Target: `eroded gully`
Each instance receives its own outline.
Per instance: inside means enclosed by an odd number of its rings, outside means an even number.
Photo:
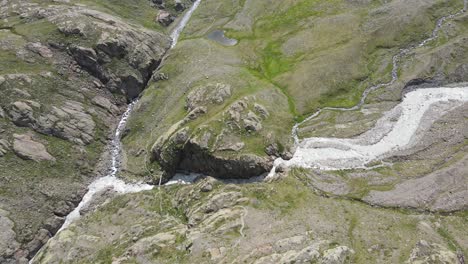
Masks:
[[[70,213],[67,216],[64,223],[55,235],[68,227],[81,216],[80,211],[91,203],[96,194],[103,192],[107,190],[112,190],[120,194],[133,193],[152,189],[155,186],[143,183],[127,183],[117,177],[117,174],[121,167],[121,159],[122,147],[121,138],[122,134],[125,129],[128,120],[135,106],[138,102],[138,99],[137,99],[128,105],[119,122],[109,146],[110,158],[110,166],[108,174],[93,181],[88,187],[87,193],[83,197],[77,207]],[[180,35],[195,11],[201,2],[201,0],[196,0],[188,11],[183,16],[178,25],[174,29],[170,35],[172,40],[171,49],[177,44]],[[35,256],[34,256],[29,263],[34,263]],[[41,251],[42,249],[36,253],[36,257]]]

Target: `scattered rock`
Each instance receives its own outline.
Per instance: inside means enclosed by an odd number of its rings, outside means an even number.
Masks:
[[[175,9],[177,12],[181,12],[181,11],[185,10],[185,6],[182,2],[181,0],[175,0]]]
[[[200,187],[200,191],[203,192],[211,192],[216,181],[216,179],[212,177],[206,177],[206,178],[202,180]]]
[[[34,112],[31,106],[25,102],[21,101],[18,101],[11,104],[9,113],[10,117],[13,122],[14,123],[19,126],[28,126],[35,122],[35,120],[33,114]]]
[[[170,77],[166,74],[162,72],[159,72],[157,73],[152,76],[152,80],[156,82],[162,80],[168,80],[169,78]]]
[[[48,230],[44,229],[40,229],[32,241],[29,242],[26,246],[27,251],[29,252],[28,257],[31,258],[35,255],[38,251],[48,240],[51,236],[51,235]]]
[[[265,107],[259,104],[255,103],[254,106],[255,111],[263,118],[265,119],[266,118],[269,116],[269,113]]]
[[[190,111],[200,106],[206,106],[209,104],[222,104],[225,100],[231,96],[231,89],[230,85],[219,83],[215,84],[208,84],[205,86],[198,87],[193,89],[188,95],[186,99],[186,108]]]
[[[225,256],[226,252],[227,251],[225,247],[220,247],[222,248],[210,248],[207,250],[210,255],[212,261],[220,260],[221,259]]]
[[[176,234],[172,233],[159,233],[159,234],[149,237],[144,238],[139,240],[128,250],[127,254],[132,256],[136,256],[150,253],[157,254],[161,248],[168,247],[166,246],[173,245],[176,241]]]
[[[25,46],[31,51],[36,53],[45,58],[49,58],[53,57],[53,52],[47,47],[42,45],[41,43],[36,42],[34,43],[30,43]]]
[[[213,187],[211,183],[207,183],[203,185],[200,190],[202,191],[200,192],[208,192],[212,191]]]
[[[54,210],[54,214],[60,217],[64,217],[64,216],[68,215],[68,214],[72,209],[68,203],[64,201],[59,201],[55,206]]]
[[[449,250],[438,244],[433,243],[431,244],[424,240],[422,240],[417,243],[415,248],[412,251],[410,257],[406,263],[412,264],[429,263],[458,263],[458,259],[456,254]]]
[[[8,141],[4,139],[0,139],[0,157],[4,156],[9,150],[10,149],[10,145]]]
[[[341,264],[346,263],[349,257],[355,253],[354,250],[351,249],[345,246],[340,246],[335,248],[324,251],[323,255],[320,261],[320,263],[327,264]]]
[[[82,67],[88,70],[92,75],[97,77],[102,81],[103,79],[106,83],[109,78],[102,68],[98,62],[97,54],[94,49],[85,47],[77,46],[71,46],[70,51],[72,55],[78,64]]]
[[[205,131],[191,139],[191,142],[198,145],[200,148],[205,149],[209,149],[210,147],[210,140],[212,137],[212,133],[209,131]]]
[[[312,263],[320,258],[320,247],[323,242],[318,242],[301,250],[297,253],[291,259],[291,263]]]
[[[168,26],[175,20],[175,17],[169,13],[170,12],[164,10],[160,10],[156,18],[156,21],[162,25],[167,27]]]
[[[27,92],[23,90],[16,88],[14,88],[13,91],[14,93],[18,94],[18,95],[23,97],[23,98],[27,97],[31,97],[31,95]]]
[[[278,157],[279,155],[279,149],[277,144],[275,143],[268,145],[265,150],[265,153],[271,156],[273,156]]]
[[[175,144],[182,144],[186,142],[188,140],[189,136],[189,130],[186,126],[186,128],[180,130],[174,135],[173,140]]]
[[[261,130],[262,128],[261,120],[257,115],[250,111],[249,112],[244,120],[243,119],[244,124],[244,128],[248,131],[252,131],[256,132]]]
[[[207,110],[207,108],[202,106],[198,107],[197,107],[190,112],[187,116],[187,118],[191,120],[195,120],[196,119],[202,115],[206,114]]]
[[[74,101],[68,101],[60,108],[56,107],[52,107],[52,110],[47,114],[41,115],[37,120],[37,124],[33,128],[37,131],[44,134],[53,135],[63,139],[66,139],[81,145],[85,145],[94,141],[94,133],[95,123],[92,116],[87,113],[81,103]]]
[[[64,217],[52,216],[52,217],[45,221],[44,228],[48,230],[51,234],[56,234],[63,224],[65,220],[65,218]]]
[[[18,81],[20,85],[27,84],[31,84],[32,82],[31,78],[27,75],[29,74],[21,74],[17,73],[19,74],[9,74],[5,76],[10,80],[14,81]]]
[[[47,151],[44,145],[38,142],[32,140],[31,136],[24,134],[22,135],[18,134],[14,134],[13,150],[19,157],[26,160],[43,161],[55,161],[56,159],[51,155]]]
[[[210,215],[204,219],[200,224],[200,231],[204,233],[219,234],[225,234],[231,232],[238,232],[241,227],[241,218],[244,211],[240,208],[226,208],[218,211]]]
[[[244,148],[245,144],[244,142],[222,142],[218,148],[217,149],[217,150],[222,151],[236,151],[236,152],[241,150]]]

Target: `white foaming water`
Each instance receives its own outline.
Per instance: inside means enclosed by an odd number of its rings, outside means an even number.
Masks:
[[[116,175],[120,168],[121,163],[120,159],[121,155],[121,135],[124,130],[129,117],[137,101],[135,101],[129,104],[127,109],[124,113],[118,125],[111,144],[111,167],[108,175],[100,178],[91,183],[88,188],[88,192],[84,196],[79,204],[71,213],[67,215],[66,219],[59,231],[60,231],[66,228],[74,221],[80,217],[80,210],[89,204],[92,200],[95,194],[106,190],[112,190],[121,194],[138,192],[151,189],[154,187],[147,184],[139,183],[131,184],[117,178]]]
[[[177,184],[184,185],[192,184],[193,183],[201,177],[205,177],[201,174],[195,173],[183,174],[185,173],[176,173],[173,178],[165,184],[164,185],[168,186]]]
[[[189,21],[195,10],[197,9],[201,2],[201,0],[196,0],[189,10],[185,13],[179,24],[177,26],[173,31],[170,36],[172,40],[171,48],[175,47],[180,36],[180,35],[185,27]]]
[[[287,161],[281,159],[277,159],[272,170],[268,176],[273,177],[277,166],[312,168],[324,170],[339,170],[346,169],[367,168],[366,164],[405,149],[412,143],[412,139],[420,125],[422,119],[424,115],[430,108],[438,103],[449,104],[451,107],[446,110],[449,110],[468,102],[468,87],[447,88],[443,87],[439,88],[428,88],[416,90],[406,94],[401,103],[387,113],[379,120],[374,128],[364,134],[360,137],[348,139],[336,138],[318,138],[320,137],[307,138],[300,142],[292,159]],[[397,121],[393,121],[395,117],[398,117]]]

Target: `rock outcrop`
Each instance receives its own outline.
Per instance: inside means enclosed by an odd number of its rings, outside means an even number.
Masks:
[[[61,33],[65,35],[79,38],[83,41],[59,43],[52,44],[61,49],[66,49],[81,67],[100,80],[110,91],[123,93],[130,100],[136,97],[143,90],[153,71],[158,66],[160,61],[170,44],[170,39],[164,34],[133,25],[118,17],[82,6],[66,5],[60,5],[45,7],[33,4],[28,6],[22,5],[17,7],[25,19],[34,20],[46,20],[57,26]],[[52,56],[50,49],[39,43],[31,43],[27,47],[34,52],[38,53],[42,56],[48,58]]]
[[[9,114],[11,119],[16,125],[29,127],[40,133],[48,135],[53,135],[82,145],[91,143],[94,139],[95,122],[93,120],[92,116],[84,109],[83,104],[75,101],[68,101],[64,103],[62,107],[51,107],[50,111],[41,114],[43,107],[38,102],[30,101],[18,101],[11,104]]]
[[[186,97],[185,106],[187,113],[184,119],[175,124],[163,135],[159,137],[152,147],[152,160],[158,163],[166,173],[163,177],[167,180],[177,170],[182,170],[196,172],[220,178],[239,178],[244,179],[262,175],[270,170],[272,159],[255,154],[243,153],[245,144],[241,138],[242,134],[249,134],[258,133],[262,128],[262,123],[270,116],[268,111],[262,104],[254,103],[248,97],[241,100],[234,101],[228,109],[220,113],[221,117],[216,122],[222,122],[223,126],[220,130],[208,125],[201,126],[195,131],[190,129],[190,123],[214,113],[213,109],[229,100],[232,94],[231,85],[220,83],[210,84],[194,88]]]
[[[430,243],[424,240],[422,240],[417,243],[415,248],[411,252],[410,258],[405,262],[409,264],[430,263],[460,263],[457,254],[438,244],[434,243]]]

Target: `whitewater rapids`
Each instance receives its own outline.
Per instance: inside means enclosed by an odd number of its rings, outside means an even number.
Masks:
[[[438,106],[438,115],[443,114],[439,111],[447,112],[459,106],[468,101],[468,87],[459,87],[453,88],[442,87],[438,88],[428,88],[416,90],[408,93],[404,96],[402,102],[386,113],[376,124],[372,129],[357,137],[348,139],[316,137],[302,139],[299,143],[292,159],[287,161],[280,159],[276,160],[270,176],[274,175],[277,166],[309,168],[324,170],[337,170],[367,168],[370,163],[380,160],[397,152],[407,149],[418,140],[416,135],[424,117],[424,122],[434,122],[438,116],[424,116],[430,109]]]

